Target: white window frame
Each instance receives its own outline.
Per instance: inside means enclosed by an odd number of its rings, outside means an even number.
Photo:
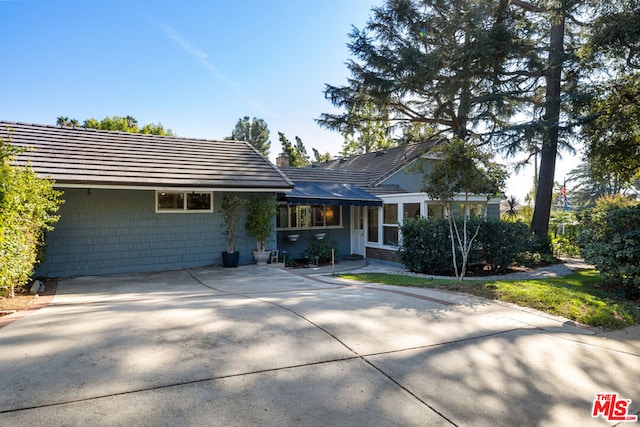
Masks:
[[[278,227],[276,231],[306,230],[323,229],[337,229],[344,228],[343,225],[342,205],[321,204],[295,205],[281,203],[280,206],[287,206],[287,227]],[[338,206],[339,224],[337,225],[330,225],[316,226],[312,225],[308,226],[300,226],[292,227],[290,219],[290,208],[293,207],[305,207],[309,209],[308,212],[310,216],[310,221],[313,225],[313,213],[312,206],[323,206],[324,212],[324,219],[326,225],[326,206]],[[301,219],[300,213],[297,209],[296,213],[297,219],[296,223],[300,225]]]
[[[187,213],[191,214],[204,213],[212,213],[214,210],[214,193],[210,191],[187,191],[165,190],[155,190],[155,212],[160,214],[169,213]],[[163,195],[166,194],[183,194],[183,204],[182,208],[163,209],[159,208],[159,195]],[[190,194],[208,194],[210,197],[210,205],[209,209],[187,209],[187,199]]]

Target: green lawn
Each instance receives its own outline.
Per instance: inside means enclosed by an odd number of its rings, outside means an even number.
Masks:
[[[640,308],[632,303],[618,298],[604,290],[602,280],[595,270],[577,272],[566,277],[530,280],[503,280],[497,281],[467,280],[460,284],[457,280],[441,279],[431,280],[421,277],[375,273],[351,274],[340,274],[343,278],[391,285],[419,287],[467,293],[485,298],[509,302],[522,306],[531,307],[555,315],[561,316],[587,325],[601,327],[607,329],[620,329],[640,323]]]

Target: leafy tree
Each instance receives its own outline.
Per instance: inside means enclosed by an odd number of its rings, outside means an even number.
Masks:
[[[582,50],[585,66],[596,67],[605,67],[610,68],[613,64],[622,72],[627,73],[629,69],[640,70],[640,0],[613,0],[605,2],[597,1],[593,3],[599,12],[591,24],[588,41]]]
[[[90,118],[83,121],[82,127],[90,129],[95,129],[111,131],[117,131],[133,133],[138,133],[171,136],[175,136],[174,132],[170,129],[166,129],[160,124],[147,124],[140,128],[138,126],[138,121],[131,116],[122,117],[118,116],[108,117],[108,116],[100,121],[94,118]],[[70,126],[74,128],[79,126],[79,121],[75,119],[69,120],[67,117],[61,116],[57,118],[57,126],[64,127]]]
[[[390,125],[389,120],[381,120],[380,117],[384,117],[385,113],[379,111],[375,104],[372,101],[368,100],[350,106],[350,111],[348,115],[349,124],[344,127],[343,134],[345,140],[340,154],[347,157],[381,150],[392,147],[395,145],[393,140],[389,137]]]
[[[567,183],[572,185],[569,197],[572,209],[581,210],[595,207],[597,200],[605,196],[618,194],[630,196],[636,196],[640,187],[637,180],[629,184],[618,178],[616,174],[612,172],[607,176],[597,176],[589,159],[587,159],[577,167],[568,173],[567,178]]]
[[[435,126],[417,122],[408,122],[400,125],[401,134],[395,141],[397,145],[403,145],[424,142],[437,137],[439,133]]]
[[[158,135],[163,136],[175,136],[174,132],[170,129],[165,129],[163,125],[159,123],[157,124],[150,123],[143,126],[139,131],[139,133],[146,134]],[[134,128],[136,127],[134,124]]]
[[[332,129],[344,130],[352,123],[351,115],[360,109],[363,98],[376,104],[376,114],[365,119],[372,121],[384,121],[389,117],[393,123],[418,122],[432,125],[452,136],[464,139],[474,136],[474,130],[497,117],[509,117],[514,111],[509,99],[514,88],[512,83],[502,83],[498,78],[513,51],[519,49],[523,39],[515,26],[520,22],[507,2],[465,0],[453,2],[443,0],[405,1],[388,1],[382,6],[373,8],[372,16],[364,29],[353,29],[348,47],[357,60],[350,60],[347,65],[352,75],[347,86],[326,86],[325,95],[333,104],[346,110],[343,114],[322,114],[319,123]]]
[[[314,155],[314,159],[313,163],[320,163],[331,160],[332,158],[331,154],[328,152],[323,153],[325,154],[321,154],[316,148],[312,148],[313,153]]]
[[[635,180],[640,178],[640,72],[610,82],[603,87],[601,91],[602,95],[595,97],[588,105],[588,116],[593,118],[582,127],[582,134],[586,142],[586,151],[593,177],[603,183],[612,180],[622,186],[631,184]]]
[[[298,136],[295,137],[296,141],[295,145],[289,140],[286,137],[283,132],[278,132],[280,142],[281,142],[283,153],[287,158],[290,166],[297,167],[301,167],[306,166],[310,164],[309,157],[303,142]]]
[[[235,140],[248,142],[265,157],[268,157],[271,144],[269,137],[270,132],[266,123],[263,119],[254,118],[250,120],[249,116],[244,116],[243,118],[239,119],[234,128],[230,137],[226,137],[227,140]]]
[[[450,144],[437,147],[437,152],[441,155],[441,159],[433,164],[431,173],[425,173],[425,192],[433,199],[442,201],[447,208],[449,213],[448,217],[453,263],[456,276],[461,282],[464,278],[470,253],[473,243],[479,232],[482,221],[478,221],[475,230],[468,230],[466,212],[462,212],[462,231],[458,226],[455,216],[457,211],[453,207],[453,203],[464,203],[465,207],[469,205],[469,199],[471,195],[487,195],[487,200],[500,194],[506,178],[506,173],[502,167],[491,162],[491,155],[483,151],[478,147],[458,139],[453,139]],[[458,269],[456,243],[461,254],[462,260],[460,271]]]
[[[38,177],[30,167],[16,166],[11,164],[14,158],[20,151],[11,145],[4,139],[0,137],[0,288],[9,289],[9,295],[14,296],[14,287],[26,284],[33,272],[43,241],[44,231],[51,230],[59,218],[55,214],[62,202],[59,197],[63,194],[54,190],[52,181]]]
[[[363,30],[353,29],[349,47],[355,59],[347,62],[351,77],[346,86],[326,86],[325,97],[347,112],[339,114],[323,114],[317,122],[329,128],[341,130],[350,123],[350,114],[362,99],[362,94],[375,103],[380,112],[388,113],[393,123],[416,122],[434,126],[438,134],[484,143],[491,142],[509,154],[524,152],[540,156],[540,168],[532,230],[541,237],[547,234],[551,206],[556,159],[559,147],[565,146],[568,140],[564,137],[572,128],[561,108],[579,89],[580,69],[576,67],[577,29],[575,17],[583,3],[576,0],[542,0],[535,3],[518,0],[462,0],[454,2],[443,0],[388,0],[381,6],[373,9],[371,17]],[[381,114],[368,120],[385,120]]]

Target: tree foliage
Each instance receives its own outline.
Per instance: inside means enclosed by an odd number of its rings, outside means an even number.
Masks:
[[[14,287],[26,284],[31,276],[38,260],[38,256],[43,244],[43,235],[45,231],[51,230],[59,218],[55,214],[62,202],[60,198],[62,193],[54,190],[52,181],[45,179],[39,178],[29,166],[14,166],[10,163],[20,151],[0,137],[0,289],[9,289],[12,296]]]
[[[395,144],[389,135],[390,131],[390,124],[389,120],[380,120],[386,114],[381,112],[371,100],[361,102],[350,106],[351,110],[348,115],[349,122],[342,132],[345,139],[340,155],[347,157],[382,150],[393,147]]]
[[[364,29],[354,29],[350,35],[351,41],[348,45],[355,59],[347,62],[351,76],[347,86],[326,86],[325,95],[333,104],[347,111],[342,114],[323,114],[318,123],[333,129],[348,129],[352,122],[352,114],[361,110],[364,102],[375,102],[377,114],[366,119],[372,121],[413,122],[419,122],[433,125],[452,136],[467,139],[483,125],[499,117],[507,117],[515,112],[510,100],[515,88],[514,82],[500,80],[512,52],[520,49],[523,39],[515,26],[518,22],[516,14],[506,2],[426,0],[418,1],[388,1],[382,6],[373,8],[371,17]]]
[[[602,197],[619,194],[634,197],[640,192],[640,183],[637,179],[629,183],[625,182],[613,172],[605,176],[599,172],[595,171],[589,158],[586,158],[582,163],[568,173],[566,183],[572,185],[569,194],[571,209],[578,210],[589,209],[595,207],[597,201]]]
[[[262,119],[258,119],[254,117],[250,120],[249,116],[244,116],[243,118],[239,119],[234,128],[230,137],[224,139],[250,142],[249,143],[266,158],[269,154],[271,143],[269,139],[270,132],[266,122]]]
[[[586,145],[586,151],[591,167],[594,178],[601,182],[614,181],[623,186],[628,185],[640,177],[640,72],[611,81],[601,88],[600,95],[593,98],[588,107],[588,114],[592,119],[583,125],[583,134]]]
[[[640,0],[612,0],[605,2],[595,2],[595,6],[599,12],[591,23],[591,29],[587,43],[582,50],[586,65],[598,67],[616,65],[619,70],[625,73],[630,69],[640,70]]]
[[[431,172],[425,174],[424,181],[425,185],[424,191],[433,199],[442,201],[448,209],[449,213],[448,217],[453,264],[457,279],[462,281],[465,275],[469,256],[474,240],[478,234],[482,221],[478,222],[475,230],[469,230],[467,226],[467,213],[462,211],[462,231],[458,226],[452,206],[455,201],[464,203],[465,207],[469,205],[470,195],[485,195],[487,200],[500,194],[505,183],[506,173],[503,168],[490,160],[492,156],[476,146],[458,139],[453,139],[449,144],[440,146],[435,149],[442,158],[433,164]],[[456,245],[463,260],[459,271],[458,269]]]
[[[175,136],[175,133],[170,129],[165,129],[163,125],[159,123],[156,124],[152,123],[146,124],[140,127],[137,120],[131,116],[122,117],[116,116],[110,117],[108,116],[101,120],[95,118],[91,118],[84,120],[82,127],[89,129],[93,129],[113,131],[170,136]],[[75,119],[70,120],[64,116],[59,116],[55,124],[60,127],[79,127],[79,122]]]
[[[296,142],[295,145],[289,140],[286,137],[283,132],[278,132],[279,137],[279,141],[281,142],[283,153],[289,161],[289,165],[295,167],[301,167],[306,166],[310,164],[309,156],[303,143],[301,139],[297,135],[295,138]]]
[[[353,29],[348,45],[354,58],[347,65],[351,75],[346,86],[326,86],[325,97],[345,112],[337,114],[323,114],[318,122],[328,128],[341,130],[350,123],[350,117],[364,99],[373,101],[380,112],[387,113],[393,123],[416,122],[432,126],[437,133],[481,143],[491,143],[508,154],[526,153],[540,158],[540,170],[532,228],[538,235],[546,235],[551,207],[556,158],[560,147],[569,146],[569,136],[573,128],[569,113],[570,100],[579,98],[581,73],[576,54],[581,42],[576,16],[583,16],[584,3],[577,0],[545,0],[534,2],[518,0],[463,0],[454,2],[443,0],[389,0],[374,9],[364,29]],[[369,120],[385,120],[386,116],[380,114]]]

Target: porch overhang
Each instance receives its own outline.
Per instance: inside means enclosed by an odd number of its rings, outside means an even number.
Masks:
[[[322,204],[331,205],[354,206],[382,206],[383,203],[381,199],[360,188],[353,184],[338,183],[316,182],[295,181],[295,186],[292,191],[283,196],[288,204],[309,205]]]

